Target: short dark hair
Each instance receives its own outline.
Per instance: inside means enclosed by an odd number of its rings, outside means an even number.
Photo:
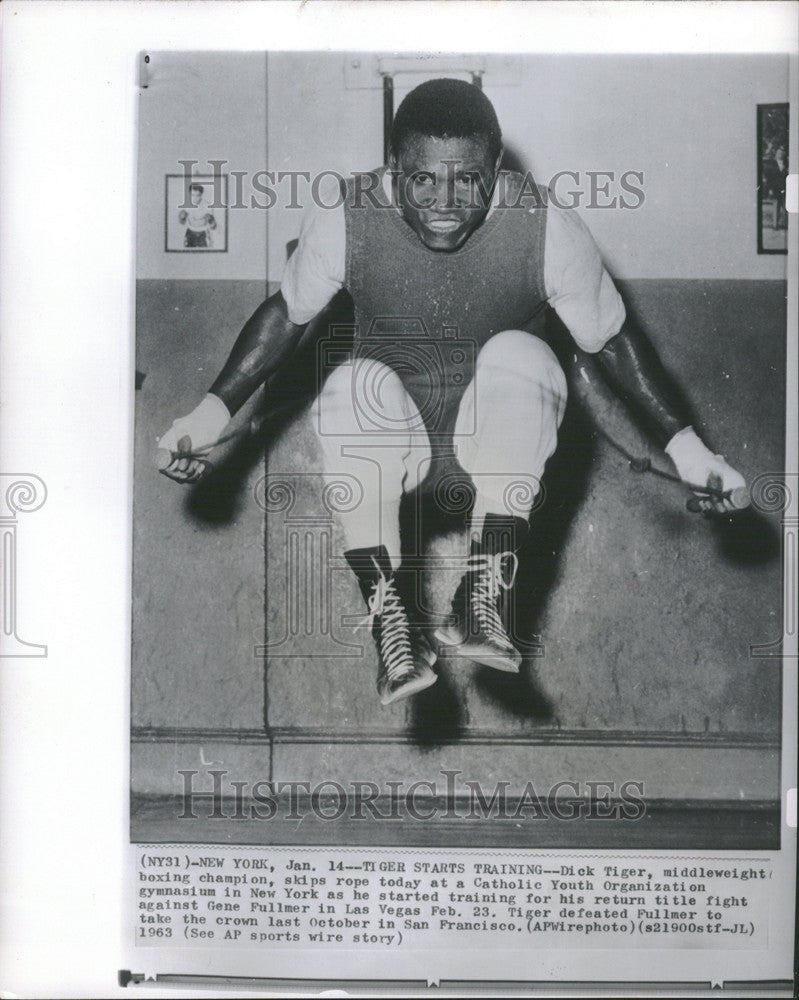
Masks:
[[[440,138],[462,138],[476,136],[484,136],[488,144],[490,154],[494,160],[499,156],[502,146],[501,129],[492,103],[477,86],[456,79],[440,78],[423,83],[407,94],[397,109],[392,128],[390,145],[392,154],[398,158],[402,143],[411,135],[418,134]]]
[[[202,195],[204,191],[204,186],[198,183],[192,183],[188,186],[190,191],[197,191]]]

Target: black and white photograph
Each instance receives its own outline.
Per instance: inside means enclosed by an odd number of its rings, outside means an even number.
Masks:
[[[570,0],[385,3],[342,0],[6,1],[0,5],[0,679],[0,994],[11,997],[250,996],[795,996],[799,289],[796,185],[799,7],[791,0],[705,2]],[[69,188],[52,197],[55,158]]]
[[[777,56],[399,55],[270,51],[266,53],[148,53],[141,97],[136,364],[143,380],[136,396],[132,700],[132,829],[135,840],[244,842],[400,845],[779,848],[781,524],[768,499],[781,482],[784,450],[786,262],[759,256],[747,232],[759,209],[750,174],[755,109],[787,94],[788,59]],[[152,176],[184,164],[183,188],[204,199],[211,162],[229,176],[230,254],[202,271],[165,269],[151,217]],[[171,128],[177,103],[184,110],[180,135]]]

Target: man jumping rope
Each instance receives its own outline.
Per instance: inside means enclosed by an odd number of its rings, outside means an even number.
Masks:
[[[340,516],[347,544],[346,559],[357,578],[368,608],[378,655],[378,692],[384,705],[433,685],[435,653],[398,582],[400,559],[399,507],[402,496],[423,482],[440,481],[454,466],[471,477],[474,493],[466,570],[454,595],[450,621],[436,630],[435,640],[452,654],[505,671],[518,671],[521,658],[503,625],[502,599],[511,589],[528,520],[510,496],[518,482],[539,484],[547,460],[555,450],[567,394],[565,376],[552,350],[538,337],[547,305],[553,307],[579,347],[595,356],[611,387],[665,449],[683,483],[708,490],[697,503],[707,513],[733,511],[732,492],[744,486],[743,477],[704,445],[691,426],[689,412],[646,337],[632,325],[589,232],[575,211],[555,207],[521,174],[501,170],[502,136],[493,105],[477,86],[441,78],[418,86],[403,99],[393,123],[389,167],[349,179],[335,208],[311,206],[303,221],[298,249],[289,260],[280,290],[265,301],[246,323],[210,392],[191,413],[176,420],[158,444],[169,453],[163,473],[178,482],[196,483],[207,468],[204,459],[242,404],[293,354],[307,326],[343,287],[353,298],[356,326],[354,358],[330,373],[310,413],[321,447],[324,477],[355,476],[364,493],[359,507]],[[535,504],[535,488],[528,490],[527,516]]]

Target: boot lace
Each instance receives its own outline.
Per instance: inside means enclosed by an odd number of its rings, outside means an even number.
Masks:
[[[387,578],[381,573],[373,585],[373,589],[368,601],[368,613],[362,624],[372,628],[379,617],[379,649],[389,682],[393,682],[413,671],[413,657],[410,638],[410,629],[407,614],[395,587],[393,578]]]
[[[510,590],[514,584],[518,567],[518,558],[514,552],[505,552],[492,555],[483,553],[470,555],[468,562],[468,570],[476,576],[471,593],[471,602],[474,615],[481,629],[489,640],[502,646],[510,645],[499,611],[499,598],[502,590]]]

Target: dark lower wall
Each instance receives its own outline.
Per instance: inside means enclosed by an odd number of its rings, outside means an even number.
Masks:
[[[214,281],[139,281],[137,295],[136,398],[134,478],[132,719],[135,727],[258,727],[263,725],[263,664],[253,659],[253,647],[263,640],[264,577],[263,514],[252,500],[255,485],[263,470],[263,457],[251,454],[233,462],[224,475],[194,489],[176,484],[154,471],[155,442],[177,416],[187,413],[199,402],[225,359],[237,331],[264,296],[264,286],[258,282]]]
[[[572,393],[559,448],[547,471],[547,502],[537,516],[519,588],[520,619],[542,639],[544,656],[529,657],[518,679],[470,667],[442,671],[442,680],[414,704],[382,709],[376,701],[370,655],[329,658],[329,637],[291,635],[284,547],[291,518],[318,517],[318,449],[301,411],[269,425],[269,475],[302,476],[292,512],[269,514],[264,568],[264,514],[252,494],[263,471],[262,438],[235,452],[213,481],[190,492],[158,476],[150,466],[153,438],[204,393],[242,323],[264,294],[260,282],[139,282],[136,365],[145,377],[137,396],[135,499],[133,713],[141,788],[158,788],[164,759],[190,761],[203,745],[225,745],[232,759],[297,770],[298,762],[339,759],[322,746],[355,744],[367,737],[387,771],[412,769],[414,759],[442,765],[452,756],[493,770],[517,751],[496,757],[496,746],[563,745],[560,755],[546,751],[547,772],[561,774],[556,760],[591,759],[593,746],[671,747],[678,756],[665,782],[670,796],[679,788],[735,788],[738,757],[755,754],[743,770],[747,794],[775,793],[780,683],[779,660],[751,658],[749,645],[769,642],[781,634],[779,520],[745,515],[733,524],[713,524],[684,512],[685,491],[649,475],[634,474],[615,444],[669,467],[666,459],[650,449],[617,405],[599,390],[588,359],[576,358],[568,342],[556,343],[571,377]],[[623,295],[700,412],[703,433],[749,477],[783,468],[785,284],[781,282],[638,281],[622,284]],[[334,573],[333,605],[357,615],[360,600],[348,573]],[[253,648],[264,640],[264,615],[271,642],[285,631],[288,641],[264,661]],[[651,760],[653,776],[669,768],[660,749]],[[340,536],[330,523],[334,550]]]
[[[749,647],[780,635],[779,535],[776,522],[750,515],[736,522],[716,524],[684,512],[685,491],[653,476],[634,474],[613,442],[634,455],[650,455],[654,465],[670,470],[670,462],[638,433],[621,408],[601,392],[589,367],[590,387],[581,376],[582,358],[572,369],[572,409],[564,431],[563,446],[553,461],[550,493],[562,493],[566,509],[578,497],[571,515],[561,520],[555,507],[551,516],[563,542],[556,559],[556,586],[544,600],[542,627],[548,653],[542,664],[542,679],[561,724],[683,731],[744,731],[778,733],[780,679],[777,663],[750,658]],[[784,468],[785,285],[774,282],[639,281],[620,286],[629,310],[652,338],[666,364],[693,403],[702,435],[748,478]],[[595,424],[609,436],[586,433]]]

